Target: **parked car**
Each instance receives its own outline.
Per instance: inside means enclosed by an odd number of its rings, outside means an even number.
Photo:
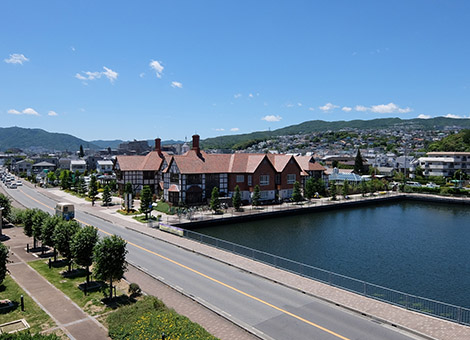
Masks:
[[[430,182],[425,185],[427,188],[440,188],[440,186],[434,183]]]
[[[417,182],[409,181],[407,181],[406,184],[407,186],[416,187],[421,187],[421,184]]]
[[[16,183],[17,186],[22,186],[22,181],[20,180],[19,179]]]
[[[16,189],[17,187],[16,182],[11,182],[8,186],[8,188],[12,189]]]

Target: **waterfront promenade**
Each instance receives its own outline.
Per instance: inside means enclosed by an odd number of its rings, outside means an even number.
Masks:
[[[278,283],[306,293],[365,316],[382,323],[405,330],[429,339],[453,340],[458,339],[470,339],[470,327],[415,312],[340,289],[301,276],[293,273],[284,271],[262,263],[187,239],[170,234],[137,222],[129,216],[124,216],[116,212],[116,206],[107,208],[96,205],[92,207],[88,202],[58,190],[40,190],[46,195],[58,201],[67,200],[80,205],[80,209],[88,213],[105,219],[115,224],[123,225],[136,231],[217,260]],[[372,204],[377,202],[394,199],[419,197],[414,194],[390,193],[386,195],[380,195],[363,198],[359,195],[346,200],[332,201],[321,200],[315,206],[331,209],[336,208],[340,205],[348,206],[353,203],[358,204],[359,202]],[[268,207],[262,210],[255,210],[252,214],[271,212],[270,208],[275,212],[277,207]],[[227,219],[231,216],[229,211],[223,215],[214,215],[214,219]],[[469,199],[449,199],[461,203],[470,203]],[[433,199],[449,201],[448,198],[437,197]],[[299,209],[305,209],[309,205],[302,205]],[[285,210],[299,208],[295,207],[287,208],[287,204]]]

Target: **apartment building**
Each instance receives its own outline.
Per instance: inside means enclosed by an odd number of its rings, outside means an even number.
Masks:
[[[421,157],[417,160],[419,165],[423,170],[425,176],[440,176],[449,177],[453,176],[456,171],[459,170],[468,174],[470,173],[470,152],[429,152],[426,157]]]

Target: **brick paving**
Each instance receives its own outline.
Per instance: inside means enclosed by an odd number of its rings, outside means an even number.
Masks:
[[[278,283],[306,293],[358,313],[363,314],[380,321],[411,332],[429,339],[450,340],[470,340],[470,327],[411,311],[330,286],[292,273],[277,269],[259,262],[218,249],[154,229],[133,220],[129,217],[123,216],[115,212],[116,208],[104,208],[97,205],[93,207],[88,203],[79,203],[81,209],[88,213],[105,219],[115,224],[120,224],[150,236],[228,264]],[[58,201],[68,200],[69,195],[57,190],[41,190],[42,193]],[[228,333],[227,336],[217,335],[224,339],[232,339]],[[218,318],[214,315],[214,322],[220,322]]]

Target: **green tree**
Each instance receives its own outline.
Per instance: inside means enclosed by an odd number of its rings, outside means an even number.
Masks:
[[[211,194],[210,207],[216,213],[220,211],[221,203],[220,205],[219,195],[219,191],[217,187],[214,187]]]
[[[125,186],[124,194],[126,198],[125,197],[125,201],[127,202],[126,208],[125,206],[127,212],[129,212],[133,207],[133,197],[134,195],[132,185],[130,182],[127,182]]]
[[[56,255],[56,250],[53,235],[54,237],[54,231],[57,225],[62,222],[62,218],[58,216],[51,216],[49,215],[45,220],[43,223],[42,228],[42,241],[44,245],[51,247],[53,247],[54,261],[54,262],[57,260]]]
[[[92,206],[93,206],[98,194],[98,190],[96,178],[93,174],[90,179],[88,194],[88,196],[91,200],[92,202]]]
[[[72,175],[72,190],[78,193],[79,189],[79,183],[81,175],[79,171],[77,169]]]
[[[295,181],[293,188],[292,200],[295,202],[300,202],[302,200],[302,196],[300,188],[300,185],[298,181]]]
[[[33,243],[33,247],[36,248],[37,246],[37,240],[42,241],[42,227],[44,222],[47,218],[47,217],[51,215],[41,210],[37,209],[36,210],[32,218],[32,225]]]
[[[146,220],[148,220],[148,214],[153,210],[152,201],[153,195],[152,195],[150,187],[148,185],[144,185],[142,189],[140,197],[141,204],[140,205],[140,209],[141,213],[144,213],[145,215]]]
[[[104,206],[108,206],[112,201],[112,198],[109,187],[107,184],[104,188],[103,195],[102,199],[103,203]]]
[[[84,157],[84,152],[83,147],[84,146],[80,145],[79,152],[79,157],[82,158]]]
[[[305,184],[305,195],[307,199],[310,199],[314,197],[316,191],[315,188],[315,180],[313,177],[309,177],[311,178],[308,178]]]
[[[260,190],[260,189],[259,185],[255,185],[252,197],[252,205],[255,206],[259,206],[261,197]]]
[[[337,192],[337,188],[335,183],[332,183],[331,187],[330,185],[330,195],[332,200],[336,200],[337,196],[336,198]]]
[[[332,167],[334,168],[338,168],[339,167],[339,163],[338,160],[333,160],[332,163]]]
[[[22,215],[23,229],[25,235],[29,237],[33,237],[33,217],[36,211],[36,209],[26,209],[23,213]]]
[[[5,278],[7,272],[8,252],[8,247],[6,246],[2,243],[0,243],[0,284],[2,284],[2,283]]]
[[[93,252],[94,248],[98,241],[98,233],[96,228],[92,226],[85,226],[79,230],[72,238],[71,245],[71,250],[73,259],[76,264],[82,266],[86,267],[86,274],[87,272],[86,283],[88,286],[89,282],[89,266],[91,266],[93,261]]]
[[[232,203],[234,207],[237,211],[240,209],[241,205],[242,202],[241,197],[240,189],[238,185],[236,185],[234,194],[232,198]]]
[[[61,221],[56,227],[54,231],[53,238],[55,247],[62,256],[67,259],[68,265],[68,271],[71,271],[72,262],[73,258],[73,254],[71,250],[71,246],[72,240],[74,236],[80,228],[78,221],[71,221]]]
[[[0,207],[3,207],[2,216],[2,218],[8,219],[10,215],[11,209],[11,202],[10,198],[0,193]]]
[[[364,162],[361,154],[359,149],[358,148],[357,153],[355,158],[354,167],[354,172],[358,174],[362,174],[364,170]]]
[[[53,184],[53,186],[57,178],[55,172],[51,172],[53,171],[49,172],[48,171],[47,178],[49,184]]]
[[[109,280],[110,298],[113,298],[113,288],[112,284],[114,280],[120,280],[123,276],[127,268],[127,265],[125,259],[127,254],[126,243],[124,239],[116,235],[112,235],[112,236],[101,239],[96,245],[94,249],[93,256],[94,265],[93,270],[96,278],[103,280]]]
[[[68,170],[63,170],[60,174],[59,179],[61,188],[64,190],[70,189],[71,185],[71,172]]]
[[[85,195],[87,191],[87,187],[85,181],[84,176],[80,176],[78,182],[77,187],[77,191],[79,195]]]
[[[348,181],[345,180],[343,184],[342,193],[344,197],[348,196],[349,194],[349,185]]]
[[[366,181],[364,180],[362,180],[361,183],[361,189],[362,197],[366,197],[365,196],[368,190]]]

